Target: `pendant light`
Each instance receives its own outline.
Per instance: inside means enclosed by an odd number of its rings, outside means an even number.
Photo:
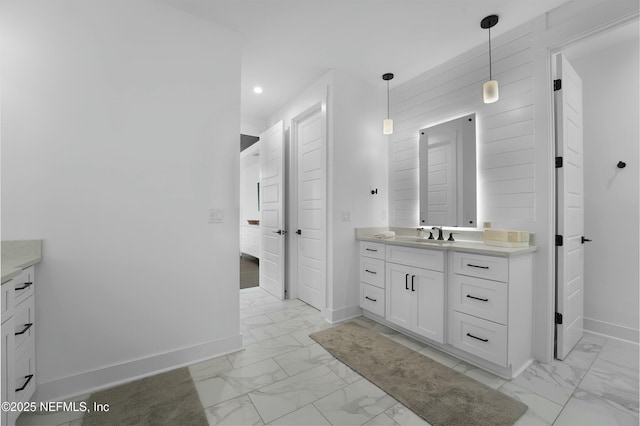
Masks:
[[[389,80],[394,78],[394,73],[385,73],[382,77],[383,80],[387,81],[387,118],[383,122],[383,135],[389,135],[393,134],[393,121],[390,117],[389,110]]]
[[[492,103],[496,102],[499,98],[499,93],[498,82],[492,78],[491,50],[491,40],[490,29],[497,24],[499,19],[497,15],[490,15],[481,20],[481,28],[489,30],[489,63],[490,79],[483,84],[483,94],[484,104]]]

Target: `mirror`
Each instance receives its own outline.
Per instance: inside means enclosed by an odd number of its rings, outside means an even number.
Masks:
[[[476,122],[475,113],[456,119],[419,130],[419,160],[420,226],[454,226],[477,227],[476,184]]]

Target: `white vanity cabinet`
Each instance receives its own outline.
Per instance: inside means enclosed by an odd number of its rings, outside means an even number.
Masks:
[[[35,320],[34,315],[35,309],[34,282],[35,284],[34,267],[30,267],[23,270],[21,274],[2,285],[3,302],[2,307],[2,400],[10,402],[28,402],[35,391],[36,382],[35,377]],[[20,412],[12,411],[6,412],[2,411],[2,424],[13,424]]]
[[[385,320],[439,343],[444,343],[444,312],[445,308],[444,289],[444,261],[443,252],[394,246],[387,246],[386,279],[386,301]]]
[[[455,252],[450,252],[451,276],[449,291],[449,309],[450,321],[448,341],[451,345],[468,353],[473,356],[507,369],[507,374],[512,375],[527,366],[531,358],[532,344],[532,293],[533,259],[531,253],[518,256],[504,257]]]
[[[532,362],[532,340],[533,318],[532,312],[533,254],[535,247],[522,249],[508,249],[487,247],[480,243],[457,243],[453,245],[430,247],[418,247],[405,243],[406,240],[376,242],[360,240],[360,306],[371,318],[412,336],[466,361],[507,378],[515,377]]]
[[[366,242],[362,242],[360,245],[360,294],[359,306],[366,310],[380,316],[384,316],[385,310],[385,244]]]

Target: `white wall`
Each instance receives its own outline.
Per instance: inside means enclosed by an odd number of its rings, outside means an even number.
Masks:
[[[327,100],[327,173],[328,222],[327,249],[328,253],[327,294],[327,308],[323,315],[331,321],[337,321],[361,313],[358,304],[358,246],[355,237],[355,228],[369,226],[386,226],[388,201],[386,144],[388,139],[382,135],[382,121],[385,117],[386,95],[386,86],[382,80],[380,87],[374,87],[338,70],[333,70],[322,77],[270,118],[270,124],[284,119],[285,129],[289,128],[291,119],[316,103]],[[288,225],[289,230],[296,229],[294,194],[289,194]],[[288,280],[295,276],[295,252],[291,255],[292,261],[288,266]],[[342,221],[342,211],[349,211],[351,221]],[[288,247],[295,247],[295,243],[289,231]],[[371,188],[378,188],[378,195],[370,195]]]
[[[554,272],[554,248],[553,243],[555,208],[552,196],[554,189],[554,154],[551,101],[551,81],[550,52],[595,29],[638,14],[638,2],[630,0],[601,2],[597,5],[573,2],[493,39],[493,74],[500,84],[500,101],[487,105],[482,103],[482,83],[488,79],[488,58],[486,38],[478,40],[481,45],[419,76],[392,89],[391,115],[396,125],[389,152],[390,208],[390,226],[416,226],[419,216],[418,173],[418,129],[473,112],[477,113],[478,169],[478,222],[491,221],[494,227],[524,229],[534,233],[537,247],[534,294],[533,298],[535,315],[534,340],[535,357],[541,361],[551,361],[553,352]]]
[[[639,224],[639,154],[638,143],[640,136],[638,127],[639,107],[639,43],[637,38],[571,61],[583,81],[585,192],[585,235],[594,241],[585,245],[585,279],[584,304],[585,328],[594,331],[638,342],[639,306],[639,278],[638,261],[640,255],[637,237],[640,233]],[[616,168],[618,161],[626,161],[627,167],[623,169]]]
[[[38,397],[56,399],[240,348],[238,284],[238,170],[240,44],[233,33],[149,0],[130,1],[122,0],[68,1],[24,0],[2,2],[2,239],[43,238],[44,261],[37,267],[36,297]],[[208,225],[209,208],[223,208],[226,212],[224,224]]]

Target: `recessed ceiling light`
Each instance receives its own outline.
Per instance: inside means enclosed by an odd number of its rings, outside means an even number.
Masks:
[[[256,86],[255,88],[254,86],[253,92],[257,94],[261,94],[263,91],[263,90],[260,86]]]

